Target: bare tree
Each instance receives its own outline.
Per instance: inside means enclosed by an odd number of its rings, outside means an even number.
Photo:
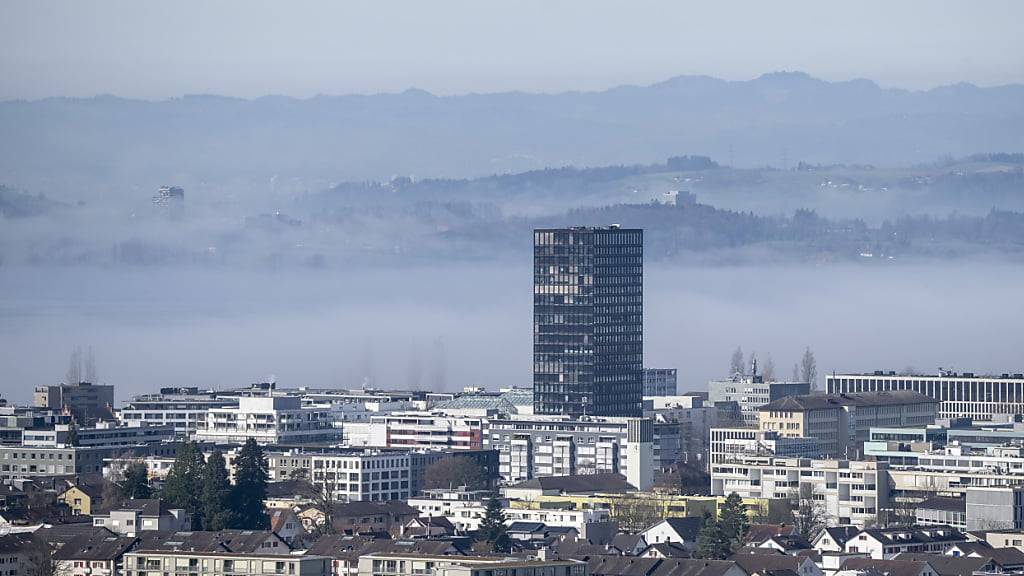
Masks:
[[[298,479],[303,482],[298,494],[313,500],[313,506],[323,513],[323,522],[319,524],[315,523],[310,532],[315,536],[321,536],[335,533],[335,528],[333,514],[337,501],[335,497],[336,482],[328,480],[326,474],[322,483],[307,480],[305,474],[297,474],[294,479]]]
[[[800,382],[800,371],[798,363],[794,363],[792,373],[791,381],[796,382]]]
[[[85,360],[85,366],[84,371],[85,377],[85,381],[92,383],[97,383],[97,374],[95,358],[91,344],[88,348]]]
[[[815,357],[809,346],[806,349],[801,361],[801,374],[803,382],[808,382],[812,390],[816,388],[817,366]]]
[[[761,367],[761,371],[764,382],[770,382],[775,381],[775,366],[771,354],[767,353]]]
[[[744,374],[744,355],[741,347],[738,346],[732,355],[730,366],[730,375],[740,374]]]
[[[82,380],[82,350],[80,346],[76,346],[72,352],[69,361],[69,365],[66,377],[66,384],[79,384]]]
[[[618,521],[620,530],[630,533],[636,533],[641,531],[662,519],[662,512],[657,505],[639,498],[624,499],[613,508],[613,519]]]
[[[816,495],[810,485],[803,484],[795,495],[796,506],[792,512],[793,525],[798,535],[810,543],[825,526],[827,518],[824,506],[820,501],[815,499]]]

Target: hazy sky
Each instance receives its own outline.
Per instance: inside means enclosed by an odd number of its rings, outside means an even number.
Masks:
[[[596,1],[330,1],[262,2],[250,0],[157,2],[134,0],[87,2],[80,0],[0,0],[0,99],[109,94],[157,99],[189,93],[212,93],[250,97],[268,94],[307,95],[397,91],[413,86],[444,94],[473,91],[594,89],[625,83],[651,83],[677,74],[703,74],[743,80],[774,70],[802,70],[831,81],[866,76],[886,86],[922,88],[965,80],[984,85],[1024,82],[1024,37],[1018,26],[1024,19],[1024,2],[1013,0],[970,2],[923,0],[837,2],[807,1],[692,2]]]

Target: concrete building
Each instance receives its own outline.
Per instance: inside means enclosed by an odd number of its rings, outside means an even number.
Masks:
[[[42,386],[36,387],[34,394],[34,406],[64,411],[72,414],[79,425],[88,425],[98,420],[113,420],[114,390],[113,385],[99,385],[86,382]]]
[[[828,519],[828,526],[851,524],[862,527],[876,521],[879,509],[887,507],[889,503],[888,467],[887,463],[838,460],[818,460],[765,456],[761,457],[747,457],[711,466],[711,489],[713,495],[727,495],[734,491],[746,498],[785,498],[797,503],[802,498],[809,498],[818,503]]]
[[[176,445],[172,443],[161,443],[127,447],[44,447],[0,446],[0,480],[68,475],[78,475],[92,473],[102,473],[106,460],[116,457],[143,458],[149,456],[160,456],[173,458],[176,453]]]
[[[789,396],[806,395],[810,393],[810,384],[805,382],[764,382],[761,375],[754,374],[742,375],[738,374],[729,379],[710,381],[708,385],[708,399],[710,403],[717,404],[735,402],[739,405],[744,423],[749,426],[757,426],[760,408],[765,405]]]
[[[112,422],[102,421],[91,427],[74,427],[77,438],[76,445],[82,447],[123,447],[166,442],[174,439],[174,429],[172,425],[155,425],[119,426]],[[49,447],[70,446],[71,426],[66,424],[58,424],[53,429],[45,430],[30,429],[24,431],[22,445],[26,447]]]
[[[643,377],[643,230],[625,229],[616,225],[608,227],[580,227],[534,230],[534,328],[533,332],[534,368],[534,413],[573,416],[614,416],[637,417],[642,413]]]
[[[936,401],[919,393],[911,391],[897,391],[848,394],[816,394],[786,397],[761,407],[759,411],[759,428],[763,431],[773,431],[784,437],[817,437],[823,457],[852,457],[860,453],[862,443],[867,440],[871,427],[920,426],[934,424],[936,415]]]
[[[838,374],[826,375],[827,392],[834,394],[891,391],[913,391],[927,396],[939,402],[938,418],[966,418],[979,421],[990,421],[999,416],[1006,417],[1024,413],[1024,374],[1003,374],[999,376],[977,376],[969,372],[959,373],[947,371],[937,375],[900,375],[893,372],[876,371],[872,373],[858,374]]]
[[[957,498],[937,496],[931,497],[915,506],[915,516],[920,525],[944,525],[967,531],[1006,530],[1024,530],[1024,485],[1000,487],[970,487],[965,489],[965,495]]]
[[[746,456],[767,456],[809,458],[814,458],[821,454],[819,441],[815,438],[781,436],[778,432],[757,430],[753,428],[711,428],[710,433],[710,444],[709,459],[712,464],[733,461]]]
[[[213,408],[238,407],[238,399],[233,397],[217,397],[213,391],[202,391],[195,387],[176,387],[172,388],[161,388],[159,393],[136,396],[117,412],[118,420],[129,425],[154,424],[171,424],[174,428],[175,434],[187,438],[193,436],[200,427],[205,424],[208,411]]]
[[[409,505],[419,510],[424,517],[435,517],[442,516],[446,518],[458,529],[464,531],[472,531],[477,529],[484,515],[487,502],[495,494],[490,490],[470,490],[465,487],[427,489],[422,491],[420,495],[412,497],[408,501]]]
[[[647,397],[654,396],[675,396],[677,393],[677,369],[673,368],[668,369],[658,368],[644,368],[644,387],[643,396]]]
[[[654,447],[655,465],[658,469],[665,470],[678,462],[703,470],[707,468],[706,456],[708,451],[708,439],[711,428],[720,424],[721,412],[717,407],[704,403],[702,398],[694,396],[645,397],[644,417],[652,419],[655,423]]]
[[[485,445],[499,452],[499,473],[504,483],[515,483],[540,476],[563,476],[612,472],[622,474],[632,485],[645,490],[653,483],[654,457],[654,428],[652,420],[637,418],[592,417],[573,419],[546,416],[533,416],[490,420]]]
[[[264,445],[285,444],[299,444],[337,440],[341,433],[334,427],[327,410],[302,408],[299,396],[254,396],[238,398],[238,405],[208,409],[206,419],[196,431],[195,438],[199,441],[218,443],[233,443],[240,444],[251,438]]]

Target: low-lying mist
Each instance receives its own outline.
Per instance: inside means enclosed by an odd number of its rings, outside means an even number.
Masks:
[[[531,378],[531,264],[525,256],[510,261],[443,265],[270,270],[206,269],[191,267],[116,268],[90,267],[0,267],[0,394],[12,401],[29,402],[31,387],[63,380],[75,346],[93,347],[99,382],[115,384],[117,401],[164,386],[238,387],[273,375],[280,386],[410,388],[456,390],[469,386],[529,385]],[[777,376],[787,378],[806,345],[817,354],[819,372],[914,368],[933,372],[938,366],[978,372],[1021,372],[1019,327],[1024,323],[1024,302],[1019,296],[1024,270],[1010,263],[880,263],[785,266],[689,267],[649,261],[645,278],[646,365],[679,368],[681,390],[701,390],[708,379],[723,376],[737,344],[763,362],[770,353]]]

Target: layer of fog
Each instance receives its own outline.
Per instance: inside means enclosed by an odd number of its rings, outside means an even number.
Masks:
[[[100,382],[117,385],[117,400],[168,385],[236,387],[274,375],[280,386],[357,387],[365,382],[382,388],[441,388],[453,391],[471,385],[494,387],[529,384],[531,372],[531,297],[529,260],[521,259],[505,264],[248,272],[170,268],[0,268],[0,394],[11,400],[29,402],[31,387],[63,380],[74,346],[93,346]],[[681,389],[698,389],[727,370],[730,353],[738,345],[764,359],[770,353],[780,376],[788,376],[805,345],[816,351],[820,372],[916,368],[933,372],[938,366],[981,372],[1022,371],[1018,332],[1024,317],[1024,302],[1018,297],[1024,269],[1006,264],[837,265],[820,267],[685,268],[648,263],[646,279],[646,365],[680,368]]]

